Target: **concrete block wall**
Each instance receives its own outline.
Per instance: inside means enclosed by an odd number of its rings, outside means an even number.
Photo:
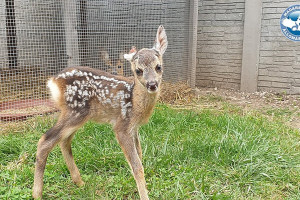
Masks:
[[[198,32],[197,63],[196,86],[201,87],[217,87],[239,89],[240,87],[243,42],[243,25],[245,4],[245,0],[199,0],[198,21]]]
[[[199,5],[197,63],[196,86],[201,87],[218,87],[225,88],[240,89],[242,64],[245,8],[245,0],[199,0]],[[259,55],[258,66],[249,66],[258,69],[256,86],[258,91],[263,91],[284,92],[290,94],[300,94],[300,43],[288,40],[282,33],[280,27],[280,18],[282,14],[289,6],[297,4],[294,0],[262,0],[261,8],[262,10],[259,49]]]
[[[261,39],[260,46],[260,55],[258,77],[258,90],[263,91],[285,92],[291,94],[300,94],[300,43],[288,40],[281,32],[280,25],[280,18],[285,9],[292,5],[296,5],[296,1],[292,0],[277,1],[273,0],[263,0],[262,11]]]

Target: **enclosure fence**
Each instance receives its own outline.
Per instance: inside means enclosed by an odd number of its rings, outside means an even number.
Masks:
[[[56,74],[67,66],[87,66],[99,69],[115,74],[127,76],[131,75],[129,63],[123,59],[123,54],[128,52],[134,45],[138,49],[152,47],[158,26],[162,24],[166,28],[169,44],[168,48],[164,56],[164,79],[168,81],[186,81],[190,80],[191,51],[190,46],[194,44],[192,38],[191,8],[194,1],[176,0],[168,0],[162,1],[150,0],[66,0],[62,1],[52,0],[33,1],[29,0],[5,0],[0,2],[0,115],[2,120],[20,119],[36,112],[41,113],[49,111],[49,95],[46,86],[46,82],[49,77]]]

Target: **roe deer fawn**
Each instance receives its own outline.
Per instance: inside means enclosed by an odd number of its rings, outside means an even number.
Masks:
[[[60,147],[73,181],[80,186],[84,184],[73,158],[71,148],[71,142],[75,132],[79,128],[88,120],[93,120],[100,123],[110,123],[113,127],[118,142],[128,162],[137,185],[138,191],[141,199],[145,200],[149,199],[147,192],[142,163],[142,152],[138,130],[139,126],[147,122],[150,117],[153,110],[160,91],[163,70],[162,63],[162,57],[167,47],[167,37],[163,26],[159,26],[154,45],[152,49],[145,48],[137,51],[134,46],[128,54],[124,54],[124,58],[130,61],[134,77],[125,77],[113,75],[102,71],[86,67],[77,67],[67,68],[63,71],[49,80],[48,85],[52,94],[52,98],[60,109],[61,113],[56,124],[41,137],[38,143],[36,159],[33,192],[33,198],[42,198],[43,180],[44,171],[48,155],[55,145],[59,143]]]
[[[106,71],[111,74],[118,75],[124,76],[124,64],[125,60],[124,58],[124,54],[122,53],[119,54],[118,58],[114,58],[108,54],[108,51],[103,50],[101,51],[100,52],[101,56],[100,56],[103,61],[104,61],[107,68]]]

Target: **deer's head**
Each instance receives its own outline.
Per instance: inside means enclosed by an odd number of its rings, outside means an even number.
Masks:
[[[107,68],[106,71],[112,74],[117,75],[124,75],[124,70],[123,72],[124,66],[124,64],[125,60],[123,56],[123,52],[122,54],[121,52],[117,58],[111,58],[111,57],[108,53],[108,52],[103,50],[103,51],[100,52],[100,56],[105,63]]]
[[[149,49],[148,48],[144,48],[138,51],[137,51],[134,46],[128,54],[124,54],[124,58],[131,62],[131,68],[135,77],[141,85],[145,87],[149,93],[154,93],[158,92],[161,83],[163,71],[163,62],[162,57],[167,47],[168,42],[165,30],[163,26],[159,26],[156,36],[155,42],[153,48]]]

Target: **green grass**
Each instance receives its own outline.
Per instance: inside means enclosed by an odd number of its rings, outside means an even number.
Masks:
[[[260,116],[247,115],[243,116],[233,112],[229,109],[221,112],[206,110],[199,111],[181,110],[175,110],[163,105],[158,105],[149,123],[140,129],[141,139],[143,149],[145,173],[150,199],[272,199],[300,199],[300,151],[299,132],[286,126],[279,122],[271,122]],[[138,199],[138,195],[135,182],[130,172],[129,168],[109,126],[87,123],[76,135],[73,141],[73,153],[76,161],[86,185],[80,188],[73,184],[58,147],[50,153],[46,167],[44,181],[44,199]],[[12,130],[10,134],[0,136],[0,199],[31,199],[36,146],[39,137],[53,125],[55,121],[50,117],[36,118],[36,123],[23,127],[22,133],[16,133]]]

